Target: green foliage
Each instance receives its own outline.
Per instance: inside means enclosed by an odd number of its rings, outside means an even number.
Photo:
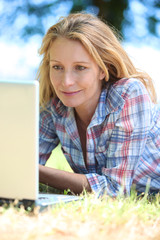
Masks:
[[[14,35],[16,30],[18,35],[19,33],[23,39],[27,39],[31,36],[38,34],[39,35],[44,35],[46,28],[44,21],[48,16],[52,16],[54,19],[58,14],[58,10],[59,6],[63,6],[66,10],[66,16],[70,11],[71,13],[83,11],[90,12],[94,13],[106,20],[109,24],[115,27],[123,35],[126,26],[130,26],[134,29],[134,17],[130,5],[134,1],[124,0],[65,0],[42,1],[39,3],[35,3],[35,1],[29,0],[20,2],[16,0],[2,0],[1,4],[2,8],[2,12],[0,13],[1,23],[1,29],[0,34],[4,34],[6,28],[11,30],[6,33],[10,34]],[[136,2],[140,4],[146,9],[143,14],[142,14],[147,23],[148,32],[158,37],[157,26],[160,21],[158,10],[160,7],[160,2],[156,0],[150,1],[140,0]],[[21,26],[16,29],[17,24]],[[14,26],[14,32],[11,31]],[[133,33],[136,35],[136,32]],[[53,23],[49,24],[52,25]]]

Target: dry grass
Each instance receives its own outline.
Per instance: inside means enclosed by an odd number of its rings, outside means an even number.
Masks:
[[[133,198],[121,198],[113,200],[109,198],[103,200],[97,199],[93,196],[86,196],[83,201],[74,202],[66,204],[62,203],[52,208],[48,209],[44,212],[40,213],[35,208],[34,213],[27,212],[22,208],[18,210],[11,206],[9,209],[0,208],[0,240],[41,240],[39,239],[48,240],[81,240],[79,239],[88,240],[97,240],[106,239],[119,240],[123,239],[132,240],[151,240],[149,239],[156,240],[160,239],[160,214],[159,195],[155,200],[151,202],[145,199],[137,200]]]
[[[39,213],[37,208],[32,213],[25,211],[23,207],[21,209],[17,209],[11,206],[7,209],[3,207],[0,208],[0,240],[78,240],[82,239],[85,240],[125,240],[160,240],[160,196],[158,195],[152,199],[148,200],[146,196],[137,200],[137,197],[134,192],[129,198],[124,198],[120,197],[116,199],[108,198],[103,200],[97,199],[93,195],[85,196],[83,200],[64,204],[60,204],[43,212]],[[65,170],[71,171],[60,149],[59,145],[54,151],[51,157],[47,163],[49,167],[54,167]],[[40,185],[40,191],[53,191],[48,187],[46,188],[42,185]]]

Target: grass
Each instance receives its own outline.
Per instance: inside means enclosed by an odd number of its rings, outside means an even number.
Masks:
[[[137,199],[136,195],[126,198],[112,199],[108,197],[104,199],[97,199],[92,194],[84,196],[84,200],[69,203],[67,204],[62,203],[52,208],[47,209],[45,212],[40,213],[35,209],[34,213],[26,212],[23,208],[17,209],[11,206],[9,209],[0,208],[0,239],[3,240],[7,239],[12,240],[27,240],[54,239],[81,240],[79,239],[88,240],[93,240],[110,239],[115,240],[119,239],[136,240],[144,239],[147,240],[152,239],[156,240],[160,239],[160,196],[158,195],[151,201],[145,197]]]
[[[72,172],[72,170],[69,165],[64,156],[61,150],[61,145],[59,144],[53,151],[51,155],[46,164],[46,166],[55,168],[68,171]]]
[[[61,203],[51,208],[46,209],[46,211],[39,213],[36,207],[33,212],[26,211],[22,206],[19,210],[12,205],[8,208],[0,207],[0,240],[55,240],[81,240],[79,239],[88,240],[103,240],[101,239],[121,240],[125,239],[130,240],[160,240],[160,195],[158,194],[153,197],[149,197],[146,195],[137,197],[136,193],[134,190],[130,197],[119,197],[115,199],[108,197],[102,199],[98,199],[92,194],[84,194],[83,200],[78,201],[65,204]],[[62,158],[62,163],[61,170],[65,165],[68,167],[61,154],[59,146],[53,154],[47,163],[48,166],[54,166],[57,164],[57,160]]]

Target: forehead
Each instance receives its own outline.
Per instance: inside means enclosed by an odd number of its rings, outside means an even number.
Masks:
[[[50,58],[50,59],[55,58],[61,58],[65,59],[67,57],[79,60],[81,58],[91,60],[89,61],[93,60],[92,58],[86,49],[83,45],[79,40],[74,40],[61,37],[60,37],[56,39],[55,39],[51,45],[49,52]]]

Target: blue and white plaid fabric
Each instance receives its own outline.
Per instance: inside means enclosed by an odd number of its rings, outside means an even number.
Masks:
[[[149,95],[142,83],[136,79],[121,79],[109,88],[107,87],[102,91],[96,111],[87,129],[87,167],[85,164],[83,157],[80,140],[75,120],[73,108],[68,108],[63,105],[59,99],[52,99],[48,105],[48,111],[41,112],[40,119],[40,164],[45,164],[52,151],[60,142],[62,146],[62,150],[67,160],[74,172],[78,173],[85,174],[90,184],[93,191],[101,195],[105,193],[111,196],[116,196],[122,188],[125,194],[130,194],[131,185],[134,184],[139,192],[144,192],[149,179],[150,181],[150,190],[160,190],[160,109],[151,102]]]

